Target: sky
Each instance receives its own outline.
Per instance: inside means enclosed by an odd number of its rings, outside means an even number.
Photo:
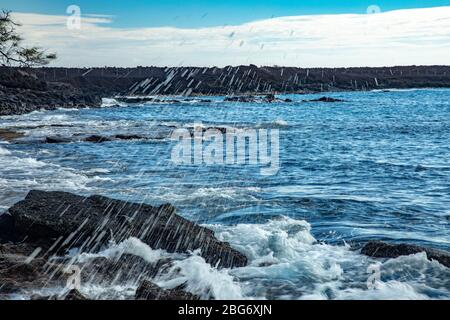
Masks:
[[[374,0],[370,1],[360,0],[214,0],[166,0],[162,1],[144,0],[71,0],[1,0],[0,8],[12,10],[15,18],[23,24],[20,30],[30,43],[40,45],[58,53],[59,59],[52,65],[73,67],[154,65],[163,66],[192,65],[200,66],[252,64],[261,65],[281,65],[307,67],[374,66],[420,64],[450,64],[450,0]],[[66,11],[69,5],[77,5],[81,11],[81,29],[68,29],[66,25],[68,15]]]

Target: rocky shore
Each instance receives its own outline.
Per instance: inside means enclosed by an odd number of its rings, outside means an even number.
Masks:
[[[127,103],[139,103],[151,100],[155,102],[159,99],[147,96],[197,96],[220,95],[230,96],[228,101],[245,102],[260,100],[271,102],[278,102],[273,94],[290,93],[313,93],[331,91],[348,91],[385,90],[391,88],[450,88],[450,66],[415,66],[372,68],[306,68],[284,67],[260,67],[249,65],[223,68],[179,67],[168,68],[156,67],[116,68],[43,68],[23,69],[0,67],[0,115],[22,114],[41,109],[99,107],[102,103],[102,98],[118,96]],[[322,102],[332,102],[325,97]],[[258,95],[264,98],[254,98]]]
[[[97,254],[113,243],[142,243],[154,250],[161,249],[165,252],[190,256],[196,250],[200,257],[213,266],[219,268],[232,268],[246,266],[248,262],[246,256],[231,247],[228,243],[219,241],[211,230],[200,226],[179,216],[172,205],[167,204],[156,207],[112,199],[101,196],[93,196],[85,197],[63,192],[30,191],[24,200],[17,203],[0,216],[0,299],[23,295],[30,299],[43,300],[82,300],[90,298],[73,289],[63,289],[67,286],[68,271],[75,266],[80,270],[81,282],[102,286],[115,285],[132,282],[136,284],[134,299],[149,300],[159,299],[170,300],[197,300],[203,298],[186,290],[183,283],[171,288],[162,288],[153,281],[157,275],[178,272],[171,257],[163,256],[149,260],[135,253],[143,250],[130,246],[117,250],[113,256]],[[425,252],[428,258],[450,267],[450,256],[448,252],[407,244],[390,244],[382,242],[368,242],[361,250],[362,254],[375,258],[395,258],[400,256]],[[44,294],[46,288],[54,294]],[[208,299],[214,299],[214,295],[209,295]],[[56,294],[53,288],[60,288]]]
[[[192,295],[183,291],[180,287],[165,291],[150,281],[154,276],[171,268],[172,262],[170,258],[163,258],[150,262],[138,256],[121,250],[113,260],[104,256],[78,261],[68,254],[74,250],[86,254],[98,252],[112,243],[121,243],[125,241],[140,241],[155,250],[160,249],[166,252],[191,255],[194,250],[199,250],[199,255],[208,263],[219,268],[229,268],[246,266],[247,258],[228,244],[217,239],[212,231],[187,220],[176,214],[176,209],[168,203],[158,207],[121,201],[99,196],[84,197],[62,192],[31,191],[24,200],[16,204],[0,217],[0,297],[13,294],[31,294],[33,290],[45,288],[64,288],[68,276],[67,269],[75,265],[81,269],[82,281],[99,284],[121,283],[131,279],[139,284],[143,280],[137,292],[137,299],[173,298],[198,299]],[[48,299],[61,298],[49,295]]]

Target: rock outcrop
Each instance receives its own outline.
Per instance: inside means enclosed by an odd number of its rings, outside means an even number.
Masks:
[[[450,268],[450,253],[441,250],[433,249],[415,245],[407,244],[389,244],[384,242],[378,241],[373,241],[368,243],[361,249],[361,253],[368,256],[378,258],[397,258],[397,257],[425,252],[429,260],[433,260],[437,261],[443,265]]]
[[[197,225],[176,214],[176,209],[169,203],[158,207],[116,200],[101,196],[95,196],[85,197],[63,192],[31,191],[24,200],[16,204],[6,212],[14,219],[7,224],[14,223],[14,237],[21,242],[30,242],[38,244],[44,248],[50,248],[55,251],[76,247],[80,247],[86,251],[95,251],[110,240],[120,242],[132,237],[138,238],[154,249],[162,249],[172,252],[185,253],[197,249],[201,249],[201,255],[208,263],[222,267],[238,267],[247,265],[247,258],[242,254],[231,248],[229,244],[219,241],[211,230]]]

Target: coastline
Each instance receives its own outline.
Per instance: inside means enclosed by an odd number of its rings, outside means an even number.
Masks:
[[[41,68],[25,69],[0,67],[0,116],[23,114],[42,109],[101,107],[103,98],[134,96],[138,98],[151,96],[170,97],[247,96],[260,96],[276,94],[305,94],[337,92],[432,88],[450,88],[450,66],[422,66],[371,68],[313,68],[309,69],[288,67],[259,67],[251,65],[247,66],[216,68],[185,67],[167,68],[154,67],[120,68],[93,68],[89,69],[65,68]]]

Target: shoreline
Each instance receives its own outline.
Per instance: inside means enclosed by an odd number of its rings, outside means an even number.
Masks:
[[[379,90],[450,88],[450,66],[417,66],[370,68],[325,68],[259,67],[251,65],[223,68],[177,67],[169,68],[153,67],[121,68],[93,68],[89,69],[65,68],[36,68],[28,69],[0,67],[0,116],[24,114],[41,109],[52,110],[60,108],[73,108],[100,107],[104,97],[137,97],[154,96],[167,97],[254,96],[294,94],[305,94],[366,91]]]
[[[214,292],[204,291],[188,281],[176,287],[160,283],[170,283],[178,276],[179,268],[187,263],[195,263],[219,272],[238,268],[270,268],[272,263],[259,263],[257,267],[250,257],[232,247],[230,243],[218,240],[214,231],[179,216],[172,204],[165,204],[158,207],[118,200],[101,196],[80,196],[65,192],[31,190],[27,196],[0,215],[0,298],[17,295],[33,300],[76,300],[97,299],[79,292],[81,288],[66,288],[67,268],[79,270],[80,281],[88,285],[100,285],[133,283],[135,300],[210,300],[221,299]],[[411,244],[368,241],[353,249],[361,255],[380,262],[405,256],[419,255],[450,269],[450,252]],[[68,256],[64,253],[76,249],[76,254]],[[48,295],[48,290],[54,294]]]

